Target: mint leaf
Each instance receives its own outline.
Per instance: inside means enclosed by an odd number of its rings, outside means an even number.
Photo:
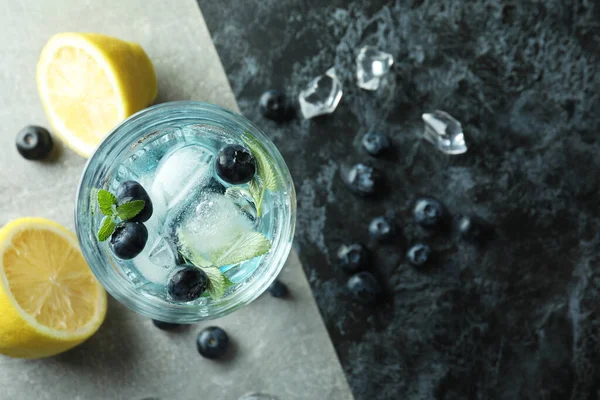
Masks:
[[[267,189],[272,191],[277,189],[277,179],[274,171],[271,166],[270,159],[268,153],[262,144],[257,140],[248,134],[243,134],[242,139],[251,151],[257,162],[257,173],[261,180],[262,185]]]
[[[257,209],[260,208],[258,204],[259,200],[260,199],[262,190],[261,191],[260,185],[256,179],[257,178],[253,178],[248,184],[249,190],[249,192],[255,202]]]
[[[112,234],[115,231],[116,225],[114,221],[111,216],[105,216],[102,221],[100,228],[97,234],[97,237],[100,242],[102,242],[108,239]]]
[[[206,274],[208,278],[208,282],[207,291],[212,299],[216,300],[222,297],[227,287],[227,283],[225,277],[218,268],[214,267],[207,268],[201,268]]]
[[[233,283],[227,276],[223,275],[225,282],[226,288],[230,287],[234,285],[234,281]]]
[[[113,205],[117,205],[117,198],[110,192],[103,189],[98,190],[97,198],[100,210],[104,215],[111,216],[113,215]]]
[[[216,271],[213,270],[219,268],[209,268],[210,271],[206,274],[209,276],[209,284],[206,291],[200,296],[205,298],[209,297],[215,299],[215,300],[223,296],[224,292],[230,287],[235,284],[228,278],[219,271],[223,279],[222,284],[220,278],[216,278]],[[210,277],[212,274],[215,278],[211,281]],[[203,267],[203,271],[208,272]]]
[[[249,189],[248,191],[254,202],[256,209],[257,213],[257,217],[261,217],[262,202],[264,197],[265,189],[264,187],[261,188],[256,178],[253,178],[248,184]]]
[[[221,266],[233,264],[237,264],[242,262],[267,253],[271,247],[271,243],[268,238],[259,232],[249,232],[244,234],[243,234],[232,244],[230,248],[216,254],[213,258],[213,264],[217,266]]]
[[[137,215],[144,209],[145,205],[145,200],[134,200],[122,204],[117,207],[116,210],[117,215],[123,220],[128,220],[133,218]]]

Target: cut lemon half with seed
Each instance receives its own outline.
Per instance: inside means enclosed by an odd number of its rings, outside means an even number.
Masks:
[[[76,152],[86,158],[90,156],[101,141],[113,128],[129,116],[151,104],[157,95],[157,81],[152,63],[142,48],[137,44],[98,34],[86,33],[60,33],[51,38],[43,49],[37,67],[37,80],[38,88],[46,113],[55,132],[64,142]]]
[[[0,354],[23,358],[37,358],[58,354],[79,344],[95,333],[104,320],[107,304],[106,293],[89,268],[80,250],[75,235],[57,223],[42,218],[22,218],[9,223],[0,230]]]

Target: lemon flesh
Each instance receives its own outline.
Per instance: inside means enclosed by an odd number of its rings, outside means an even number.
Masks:
[[[108,36],[90,33],[62,33],[53,36],[43,48],[37,67],[37,78],[38,90],[48,118],[55,132],[74,151],[86,158],[90,156],[101,141],[113,128],[129,116],[153,103],[157,93],[157,83],[153,65],[144,51],[139,45]]]
[[[79,249],[76,236],[57,223],[42,218],[23,218],[11,222],[0,230],[0,354],[25,358],[37,358],[58,354],[79,344],[96,332],[102,323],[106,313],[106,293],[89,268]]]

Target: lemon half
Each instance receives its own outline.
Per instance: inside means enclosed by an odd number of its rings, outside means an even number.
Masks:
[[[96,332],[104,320],[107,304],[106,293],[89,268],[79,249],[76,236],[57,223],[41,218],[22,218],[9,223],[0,230],[0,354],[23,358],[37,358],[58,354],[79,344]]]
[[[51,37],[43,49],[37,67],[37,80],[38,88],[46,113],[55,132],[68,146],[83,157],[89,157],[101,141],[115,126],[134,113],[152,104],[157,94],[157,83],[153,65],[140,45],[104,35],[89,33],[61,33]]]

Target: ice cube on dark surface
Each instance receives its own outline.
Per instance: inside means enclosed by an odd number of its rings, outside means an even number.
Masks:
[[[465,153],[467,148],[461,123],[449,114],[443,111],[437,110],[432,113],[425,113],[421,116],[425,124],[424,138],[435,146],[437,149],[446,154],[455,155]]]
[[[356,58],[356,71],[357,83],[360,88],[373,91],[379,88],[381,81],[381,77],[388,73],[393,63],[393,58],[391,54],[384,52],[373,46],[363,46]]]
[[[325,74],[314,79],[307,85],[306,89],[302,90],[299,95],[299,100],[301,111],[305,119],[309,119],[320,115],[329,114],[335,111],[339,103],[342,96],[342,85],[336,75],[335,68],[331,67]]]

